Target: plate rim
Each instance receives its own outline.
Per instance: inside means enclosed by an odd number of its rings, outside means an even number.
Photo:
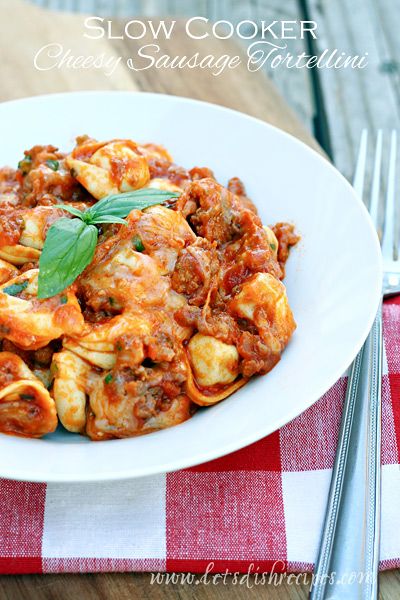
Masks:
[[[82,474],[62,474],[43,472],[39,468],[33,475],[24,470],[7,469],[7,464],[0,463],[0,477],[21,481],[55,483],[73,483],[119,481],[146,477],[192,467],[219,458],[248,446],[273,433],[294,419],[312,406],[325,393],[329,390],[351,364],[366,340],[376,315],[381,300],[382,258],[378,236],[366,207],[349,182],[325,156],[295,136],[266,121],[243,112],[210,102],[171,94],[125,90],[84,90],[43,94],[10,100],[0,103],[0,122],[2,107],[29,102],[39,102],[44,99],[63,98],[74,96],[97,96],[101,95],[118,96],[144,96],[176,101],[210,107],[215,111],[234,113],[242,118],[262,125],[289,139],[293,143],[312,153],[314,157],[344,183],[349,193],[360,208],[370,232],[372,241],[374,240],[376,253],[378,260],[378,270],[373,286],[371,281],[371,294],[374,298],[374,310],[365,324],[358,344],[348,353],[351,357],[344,368],[338,367],[332,373],[331,377],[326,379],[324,385],[320,385],[320,391],[314,391],[312,397],[300,411],[296,408],[274,422],[273,428],[255,429],[245,437],[226,443],[221,447],[201,451],[187,459],[183,456],[158,466],[140,468],[140,464],[133,469],[115,472],[97,472]],[[106,444],[124,443],[122,439],[99,442],[95,444]],[[2,440],[15,437],[7,434],[1,434],[0,445]],[[22,440],[31,438],[17,438]]]

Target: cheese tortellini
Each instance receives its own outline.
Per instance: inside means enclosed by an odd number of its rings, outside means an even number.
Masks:
[[[0,259],[0,286],[3,282],[4,283],[17,276],[18,276],[19,273],[15,266],[10,263],[9,263],[4,260]]]
[[[50,342],[66,334],[80,333],[83,329],[84,322],[80,307],[76,297],[72,290],[68,289],[62,296],[56,296],[47,300],[37,300],[37,282],[39,269],[32,269],[7,281],[0,286],[0,330],[4,338],[16,344],[26,350],[36,350],[45,346]]]
[[[114,437],[128,437],[167,428],[183,422],[191,417],[191,403],[189,397],[184,393],[178,393],[162,406],[155,396],[157,388],[163,376],[162,372],[153,372],[154,385],[148,387],[149,393],[140,397],[137,392],[137,384],[128,381],[118,382],[109,381],[110,374],[102,376],[93,372],[89,381],[89,408],[87,426],[87,433],[92,439],[99,440]],[[118,394],[119,402],[113,401],[114,394]],[[125,393],[121,393],[123,387]]]
[[[127,220],[128,225],[114,237],[99,245],[93,263],[86,271],[81,280],[81,285],[87,302],[96,310],[104,308],[126,309],[133,297],[138,305],[167,306],[170,299],[170,282],[167,276],[173,271],[179,252],[196,237],[193,233],[185,219],[178,213],[161,206],[155,206],[143,211],[133,210]]]
[[[23,225],[23,230],[19,241],[21,245],[33,249],[40,250],[43,248],[47,231],[51,224],[60,218],[65,216],[65,212],[62,210],[47,206],[41,206],[33,209],[28,209],[22,213]]]
[[[237,377],[239,373],[239,355],[235,346],[226,344],[215,338],[198,333],[191,338],[188,346],[188,350],[195,377],[198,383],[203,387],[208,387],[219,384],[225,384],[232,383]]]
[[[22,224],[22,231],[20,236],[19,243],[12,246],[0,246],[0,259],[3,259],[17,266],[21,266],[27,263],[38,261],[43,247],[47,231],[51,224],[61,217],[66,215],[63,210],[47,206],[40,206],[23,210],[21,214]]]
[[[229,303],[229,309],[231,313],[252,323],[258,328],[261,337],[275,353],[280,353],[290,338],[296,326],[288,301],[284,284],[268,273],[258,273],[244,283],[241,290]]]
[[[86,421],[86,381],[91,368],[89,364],[80,358],[76,353],[65,350],[54,355],[53,360],[53,370],[55,374],[54,380],[53,393],[58,416],[65,429],[77,433],[85,431]]]
[[[115,140],[107,143],[88,142],[76,148],[66,159],[67,166],[71,169],[73,176],[98,200],[108,195],[131,191],[145,186],[151,180],[147,161],[140,152],[137,145],[130,140]]]
[[[20,357],[10,352],[0,352],[0,431],[16,435],[30,437],[40,437],[54,431],[57,425],[57,415],[54,401],[43,384],[32,372]]]
[[[105,370],[110,370],[115,366],[116,360],[116,345],[119,338],[130,333],[135,335],[139,340],[141,337],[151,335],[151,321],[140,314],[127,313],[119,315],[104,323],[94,324],[87,328],[87,333],[75,338],[66,337],[63,342],[63,346],[91,364]],[[143,353],[139,357],[139,364],[143,359]]]
[[[188,345],[188,353],[190,366],[186,389],[188,395],[195,404],[202,406],[212,405],[227,397],[246,383],[246,378],[237,379],[239,374],[239,363],[240,357],[236,346],[224,343],[214,337],[197,333],[191,339]]]
[[[218,183],[210,169],[198,165],[189,171],[175,164],[167,149],[152,143],[139,144],[127,138],[100,142],[83,135],[69,154],[60,153],[54,146],[35,146],[25,153],[16,170],[0,168],[0,432],[38,438],[54,431],[59,421],[67,431],[98,441],[140,435],[182,423],[191,417],[198,406],[210,406],[223,400],[245,385],[253,375],[267,373],[278,362],[296,327],[283,283],[284,265],[290,247],[298,241],[292,225],[280,223],[270,228],[263,225],[240,180],[232,178],[226,188]],[[38,298],[39,269],[48,259],[47,231],[59,218],[75,219],[60,234],[60,253],[54,252],[55,281],[65,275],[70,285],[60,293],[45,299]],[[123,222],[115,218],[125,200],[130,202],[136,195],[127,193],[123,199],[108,198],[101,208],[117,203],[112,211],[91,224],[92,245],[85,249],[85,228],[78,219],[89,221],[81,212],[107,196],[144,189],[148,190],[138,196],[152,199],[147,208],[131,210]],[[79,269],[80,251],[86,258]],[[67,235],[76,235],[72,245]],[[164,195],[150,190],[171,192]],[[153,204],[163,197],[165,203]]]
[[[21,266],[25,264],[37,261],[40,257],[40,252],[37,248],[27,247],[21,244],[18,244],[13,246],[0,246],[0,258],[12,264],[17,266]]]

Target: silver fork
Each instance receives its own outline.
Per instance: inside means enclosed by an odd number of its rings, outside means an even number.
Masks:
[[[330,488],[318,559],[315,567],[310,595],[311,600],[370,600],[378,598],[378,577],[380,530],[381,454],[381,386],[383,343],[382,336],[382,306],[380,305],[373,327],[363,347],[351,367],[349,377],[335,461]],[[395,247],[395,186],[397,139],[397,131],[392,131],[390,142],[390,151],[383,233],[381,242],[384,272],[382,298],[400,293],[400,265]],[[379,209],[383,137],[382,130],[377,134],[370,200],[370,214],[376,228],[379,233]],[[359,197],[363,196],[367,157],[368,134],[363,130],[353,185]]]

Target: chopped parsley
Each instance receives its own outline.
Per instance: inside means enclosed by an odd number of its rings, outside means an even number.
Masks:
[[[23,175],[26,175],[29,171],[32,161],[32,157],[29,155],[25,155],[23,159],[18,163],[18,169],[21,170]]]
[[[20,396],[19,394],[21,400],[25,400],[30,401],[35,399],[35,397],[33,395],[21,393]]]
[[[27,288],[29,282],[27,280],[19,284],[13,284],[3,289],[2,291],[7,294],[11,296],[15,296]]]
[[[276,244],[272,243],[269,244],[272,251],[275,251],[276,249]]]
[[[114,298],[110,297],[108,299],[110,306],[114,306],[115,302]]]
[[[51,159],[48,159],[46,162],[47,166],[53,170],[53,171],[57,171],[59,168],[59,161]]]
[[[67,296],[64,295],[60,297],[60,302],[61,304],[65,304],[69,301],[68,300]]]
[[[112,382],[113,378],[112,374],[110,373],[108,374],[107,374],[104,380],[105,383],[108,384]]]
[[[143,252],[145,248],[141,239],[138,235],[136,235],[132,238],[132,242],[137,252]]]

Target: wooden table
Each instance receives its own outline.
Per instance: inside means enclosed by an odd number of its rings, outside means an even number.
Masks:
[[[291,133],[319,150],[318,144],[283,100],[272,83],[262,74],[249,74],[245,68],[231,71],[216,78],[205,71],[175,71],[173,76],[167,71],[143,71],[136,74],[123,67],[110,79],[102,72],[93,70],[84,72],[61,70],[38,72],[33,68],[33,55],[46,43],[59,42],[77,54],[100,54],[129,56],[134,47],[132,42],[98,40],[95,44],[83,37],[82,17],[70,14],[54,14],[30,5],[22,0],[0,0],[0,21],[3,25],[0,40],[0,76],[3,83],[0,89],[0,101],[43,93],[88,89],[138,90],[162,92],[202,99],[231,107],[263,119]],[[309,584],[254,587],[250,589],[231,584],[215,586],[195,586],[172,584],[165,586],[149,585],[150,578],[148,574],[91,574],[85,575],[44,575],[4,576],[0,579],[0,600],[11,600],[57,600],[105,598],[123,600],[134,597],[165,600],[178,597],[185,599],[229,598],[234,600],[246,594],[248,598],[299,599],[307,597]],[[394,600],[400,596],[400,576],[398,570],[381,574],[381,599]],[[173,40],[160,45],[169,53],[191,55],[202,48],[184,36],[175,36]],[[219,54],[239,51],[231,43],[211,40],[208,47],[210,53]]]

